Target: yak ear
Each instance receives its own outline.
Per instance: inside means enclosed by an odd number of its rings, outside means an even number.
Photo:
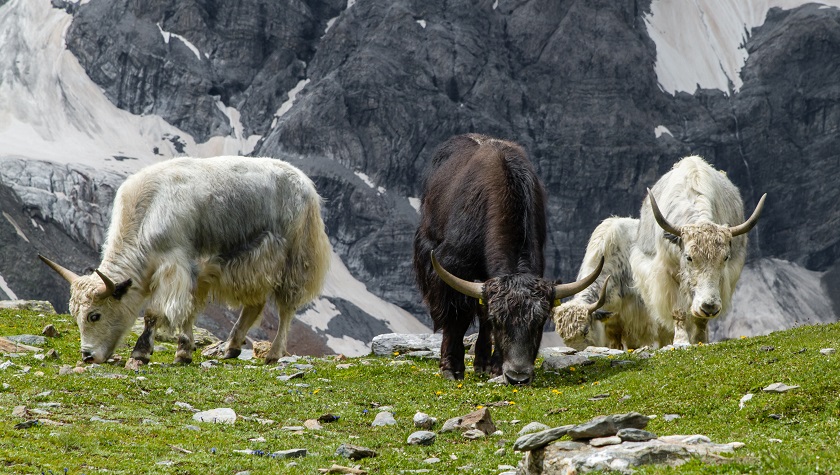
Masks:
[[[667,240],[676,245],[681,245],[681,237],[668,232],[664,232],[663,237]]]
[[[114,299],[119,300],[125,295],[132,284],[132,279],[128,279],[116,285],[113,294],[111,295]]]

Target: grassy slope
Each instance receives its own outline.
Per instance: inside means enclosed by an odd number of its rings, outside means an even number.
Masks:
[[[60,361],[41,362],[28,355],[12,359],[16,366],[0,372],[0,382],[10,385],[0,389],[0,473],[101,473],[138,473],[219,474],[248,470],[252,473],[314,473],[335,463],[350,466],[357,463],[333,455],[340,443],[351,443],[375,449],[380,456],[357,462],[371,473],[389,474],[428,467],[432,473],[499,473],[499,464],[516,465],[522,457],[510,449],[522,425],[537,420],[552,426],[581,422],[597,415],[634,411],[658,415],[647,428],[661,435],[703,433],[717,442],[741,441],[747,444],[730,464],[710,467],[692,461],[678,473],[840,473],[838,444],[840,375],[836,369],[839,355],[821,356],[819,349],[834,346],[840,336],[839,325],[805,327],[765,336],[657,354],[648,360],[627,356],[637,364],[613,368],[607,358],[594,365],[556,374],[538,370],[534,385],[518,388],[485,384],[486,378],[469,374],[463,383],[441,380],[434,361],[416,361],[396,365],[391,358],[349,359],[349,369],[337,369],[333,358],[313,359],[314,369],[303,378],[280,383],[275,377],[286,371],[267,368],[260,363],[238,361],[203,370],[197,363],[187,367],[170,366],[173,350],[153,355],[153,364],[136,373],[114,365],[90,366],[84,374],[58,375],[61,364],[76,365],[79,333],[69,316],[41,317],[34,313],[0,311],[0,335],[39,333],[45,324],[54,323],[62,335],[46,344],[60,353]],[[444,420],[489,404],[495,422],[504,435],[468,442],[455,433],[440,434],[431,447],[407,446],[405,440],[414,429],[410,418],[419,410]],[[234,426],[194,423],[191,412],[173,405],[178,400],[202,410],[230,406],[240,415],[274,419],[273,426],[239,419]],[[36,408],[43,402],[59,403],[46,418],[67,423],[61,427],[39,426],[19,431],[12,427],[21,420],[11,416],[14,405]],[[261,449],[268,453],[293,448],[307,448],[310,454],[289,468],[289,461],[232,452],[243,449]],[[297,434],[279,430],[326,413],[338,414],[341,418],[319,430]],[[398,426],[371,428],[377,404],[394,406]],[[760,389],[775,381],[802,387],[786,394],[765,394]],[[743,410],[738,410],[739,399],[749,391],[756,394]],[[121,424],[90,422],[92,416],[120,420]],[[641,473],[671,473],[667,468],[646,468]],[[666,423],[663,414],[679,414],[682,418]],[[610,393],[606,400],[588,401],[593,395]],[[431,466],[422,460],[438,456],[442,461]],[[493,455],[501,444],[508,449],[505,456]],[[200,431],[189,430],[186,425],[200,425]],[[31,366],[29,373],[21,374],[21,366]],[[128,346],[118,352],[127,358]],[[192,451],[186,455],[171,446]],[[248,441],[263,436],[266,442]]]

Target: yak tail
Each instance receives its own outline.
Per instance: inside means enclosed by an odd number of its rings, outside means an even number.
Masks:
[[[299,308],[317,297],[321,291],[330,265],[331,255],[331,247],[321,215],[321,199],[315,191],[307,198],[302,212],[296,224],[297,228],[289,237],[284,283],[287,288],[278,288],[275,293],[278,304],[295,308]]]

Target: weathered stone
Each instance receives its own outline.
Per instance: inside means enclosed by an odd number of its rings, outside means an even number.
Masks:
[[[836,350],[833,348],[824,348],[820,350],[820,353],[824,355],[830,355],[835,354]]]
[[[393,356],[394,353],[404,353],[416,351],[439,351],[442,339],[442,334],[404,334],[391,333],[379,335],[374,337],[371,343],[371,347],[373,354],[380,356]]]
[[[297,448],[295,449],[290,449],[278,451],[271,453],[271,457],[272,456],[276,458],[296,458],[303,457],[307,455],[307,449],[301,448]]]
[[[323,427],[320,424],[317,420],[313,419],[309,419],[303,422],[305,423],[303,424],[306,429],[313,430],[322,430]]]
[[[415,427],[426,430],[431,429],[434,425],[436,423],[437,419],[430,416],[422,412],[417,412],[413,417],[413,422]]]
[[[638,442],[642,442],[653,439],[657,438],[656,434],[642,429],[632,428],[623,428],[618,431],[616,435],[623,441]]]
[[[610,436],[606,437],[593,438],[589,442],[589,444],[594,447],[602,447],[612,445],[617,445],[622,443],[622,439],[617,436]]]
[[[463,416],[458,428],[465,430],[477,429],[481,431],[485,434],[491,434],[497,431],[488,408],[484,407]]]
[[[49,324],[44,327],[41,334],[48,338],[54,338],[59,336],[59,333],[55,326],[51,324]]]
[[[28,418],[30,414],[30,410],[29,412],[26,407],[22,405],[18,406],[13,407],[12,415],[13,417],[24,418]]]
[[[233,409],[227,408],[219,408],[200,412],[193,414],[193,419],[198,422],[206,422],[224,424],[234,424],[236,420],[236,414]]]
[[[46,344],[46,337],[39,335],[21,334],[23,335],[12,335],[5,337],[7,339],[11,341],[22,345],[33,346],[42,346]]]
[[[542,364],[542,368],[545,370],[557,370],[566,369],[570,367],[580,367],[594,364],[594,361],[587,356],[577,353],[568,355],[564,354],[558,354],[549,356],[545,358]]]
[[[530,451],[538,449],[568,434],[569,431],[577,426],[574,425],[566,425],[522,436],[515,441],[513,448],[520,451]]]
[[[452,417],[454,418],[447,419],[440,430],[440,433],[444,433],[453,431],[457,430],[462,420],[462,417]]]
[[[429,445],[433,444],[436,438],[436,433],[424,430],[423,430],[414,432],[408,436],[407,441],[408,445]]]
[[[564,346],[565,347],[543,347],[538,350],[538,355],[547,358],[552,356],[565,355],[571,355],[577,353],[578,350],[573,348]]]
[[[23,310],[38,312],[49,315],[55,315],[56,313],[55,309],[49,301],[37,300],[0,300],[0,309]]]
[[[288,381],[292,379],[302,378],[305,374],[304,372],[297,372],[290,375],[282,375],[277,377],[278,380],[283,381]]]
[[[474,440],[486,437],[486,433],[480,430],[476,429],[470,429],[463,432],[462,437],[469,440]]]
[[[585,423],[576,426],[568,431],[569,436],[573,439],[584,439],[611,436],[616,434],[620,429],[627,428],[635,428],[642,429],[646,427],[649,420],[648,417],[638,413],[632,412],[631,413],[596,417]]]
[[[396,425],[397,423],[392,413],[385,411],[377,413],[371,425],[373,427]]]
[[[526,435],[526,434],[538,432],[550,429],[550,427],[545,424],[538,422],[531,422],[523,427],[518,433],[519,436]]]
[[[789,386],[783,383],[777,382],[778,383],[773,383],[762,389],[762,390],[766,392],[779,393],[783,393],[801,387],[797,385],[795,386]]]
[[[341,456],[353,460],[358,460],[370,457],[376,457],[377,453],[371,449],[364,447],[346,443],[340,445],[336,450],[335,455]]]

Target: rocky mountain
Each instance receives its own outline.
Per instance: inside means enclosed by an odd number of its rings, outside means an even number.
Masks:
[[[0,160],[3,210],[61,234],[80,249],[44,242],[81,265],[93,265],[104,216],[101,211],[120,178],[96,179],[72,192],[54,190],[54,182],[67,184],[68,164],[83,163],[94,170],[123,176],[145,163],[176,154],[248,153],[287,159],[312,176],[325,199],[325,219],[343,278],[334,277],[332,296],[306,310],[300,319],[332,346],[351,339],[356,348],[369,334],[395,327],[383,314],[430,322],[412,281],[411,248],[423,171],[437,144],[456,133],[481,132],[515,140],[526,147],[550,195],[547,275],[567,280],[575,276],[588,236],[600,220],[612,215],[637,215],[645,190],[681,156],[698,153],[727,173],[740,188],[749,213],[762,193],[770,195],[759,225],[750,235],[750,255],[731,313],[711,329],[715,339],[767,332],[797,324],[836,320],[840,310],[838,269],[838,161],[840,20],[839,2],[751,1],[725,6],[711,0],[692,2],[579,0],[338,0],[276,1],[258,0],[52,1],[51,13],[37,1],[12,0],[0,7],[0,25],[36,14],[53,19],[55,30],[38,41],[62,43],[56,57],[71,64],[54,77],[64,94],[51,103],[73,119],[55,122],[50,131],[90,121],[109,131],[103,111],[129,125],[104,136],[138,131],[116,143],[101,141],[72,158],[20,148],[7,124],[39,124],[31,112],[11,112],[11,120],[0,120],[0,156],[6,144],[16,155]],[[34,295],[53,285],[24,285],[14,261],[41,246],[5,247],[0,273],[14,293]],[[18,62],[4,62],[0,61],[0,106],[17,103],[8,84],[28,84]],[[43,167],[41,180],[55,199],[27,192],[36,179],[17,172],[39,158],[63,164]],[[59,134],[51,143],[42,129],[34,138],[38,144],[75,143],[81,134]],[[361,282],[372,297],[354,302],[343,281]],[[0,33],[0,42],[25,45],[32,32]],[[87,101],[74,102],[74,87],[89,87]],[[370,319],[372,301],[392,304]],[[87,127],[84,137],[99,137],[94,127]]]

